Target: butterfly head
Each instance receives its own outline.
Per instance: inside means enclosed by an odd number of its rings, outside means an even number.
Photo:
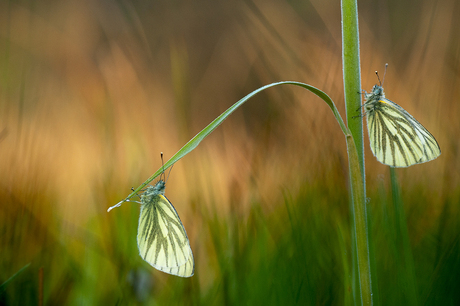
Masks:
[[[384,96],[384,94],[383,87],[379,85],[375,84],[377,85],[374,85],[372,89],[372,93],[371,94],[375,96]]]
[[[379,85],[374,85],[371,92],[370,93],[366,93],[364,94],[366,110],[370,110],[374,109],[376,103],[385,97],[384,90],[383,92],[383,87]]]
[[[155,193],[159,193],[164,194],[165,186],[165,181],[161,179],[154,185],[156,186],[151,187],[154,194]]]
[[[160,194],[164,195],[165,187],[165,183],[163,180],[159,180],[154,186],[148,186],[147,188],[141,196],[141,203],[143,204],[147,203],[151,203],[154,198]]]

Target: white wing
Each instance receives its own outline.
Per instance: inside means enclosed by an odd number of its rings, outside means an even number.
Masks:
[[[407,167],[415,164],[422,163],[435,159],[441,154],[440,148],[436,140],[430,132],[425,128],[413,117],[401,107],[395,103],[383,97],[378,98],[373,101],[369,101],[366,107],[366,115],[371,149],[377,160],[384,164],[394,167]]]
[[[183,277],[191,277],[194,273],[194,261],[192,252],[186,232],[175,209],[168,199],[163,194],[154,192],[150,194],[146,191],[147,196],[141,199],[142,203],[139,221],[137,240],[140,256],[151,265],[157,269],[167,273]]]

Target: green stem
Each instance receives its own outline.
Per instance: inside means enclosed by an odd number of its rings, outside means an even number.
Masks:
[[[354,224],[355,240],[353,245],[356,249],[354,253],[355,254],[358,267],[359,287],[360,290],[359,295],[361,301],[361,305],[372,305],[372,294],[370,266],[369,249],[369,245],[367,233],[367,214],[363,186],[364,186],[359,165],[358,156],[353,137],[350,135],[346,137],[349,160],[349,166],[351,182],[352,196],[352,200],[353,204],[352,209]],[[358,295],[355,293],[355,302],[358,302]]]
[[[341,4],[342,14],[342,40],[343,46],[342,50],[344,85],[344,93],[347,115],[347,124],[352,137],[347,137],[347,143],[349,158],[350,175],[352,199],[352,218],[354,226],[353,260],[357,265],[359,296],[355,285],[353,288],[354,292],[355,302],[361,301],[361,305],[372,305],[372,296],[371,277],[367,220],[365,185],[364,156],[363,135],[362,120],[356,119],[360,117],[361,97],[358,93],[361,91],[360,76],[359,42],[358,19],[357,3],[356,0],[342,0]]]

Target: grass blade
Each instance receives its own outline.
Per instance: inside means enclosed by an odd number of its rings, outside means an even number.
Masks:
[[[123,202],[128,201],[131,197],[135,195],[165,170],[171,166],[193,150],[199,145],[199,143],[218,127],[230,115],[238,108],[255,95],[269,88],[280,85],[292,85],[299,86],[310,91],[319,97],[328,104],[337,120],[344,134],[349,135],[348,131],[334,103],[327,94],[317,88],[310,85],[299,82],[287,81],[272,83],[255,90],[241,99],[230,107],[196,135],[175,154],[159,169],[143,183],[138,187],[126,198],[108,209],[108,211],[116,207],[119,207]]]

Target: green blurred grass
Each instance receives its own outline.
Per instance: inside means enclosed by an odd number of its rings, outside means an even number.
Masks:
[[[137,255],[136,236],[139,206],[127,203],[108,214],[106,209],[128,195],[130,187],[138,185],[160,167],[159,151],[169,156],[230,105],[257,87],[279,80],[299,80],[323,89],[334,99],[343,115],[340,46],[340,11],[338,5],[282,1],[225,3],[214,0],[200,4],[179,1],[173,4],[151,2],[90,4],[70,1],[64,4],[50,3],[41,4],[2,2],[0,9],[0,284],[30,262],[30,266],[10,283],[0,300],[1,305],[38,304],[39,268],[43,268],[44,304],[195,304],[263,304],[352,305],[350,229],[345,142],[327,107],[304,90],[274,89],[257,97],[223,124],[198,149],[175,165],[165,192],[178,211],[189,235],[196,262],[196,274],[190,279],[180,279],[154,270]],[[388,97],[403,106],[432,132],[441,144],[442,156],[433,162],[397,171],[400,183],[400,202],[393,203],[388,169],[377,162],[367,148],[366,169],[376,305],[412,304],[405,282],[411,277],[405,264],[395,205],[403,205],[413,259],[418,303],[429,305],[460,305],[459,283],[460,257],[459,232],[460,174],[458,133],[459,65],[457,2],[424,2],[411,11],[403,8],[411,2],[389,3],[385,11],[369,2],[360,3],[363,87],[368,90],[375,82],[374,70],[382,70],[385,62],[390,62],[385,88]]]

